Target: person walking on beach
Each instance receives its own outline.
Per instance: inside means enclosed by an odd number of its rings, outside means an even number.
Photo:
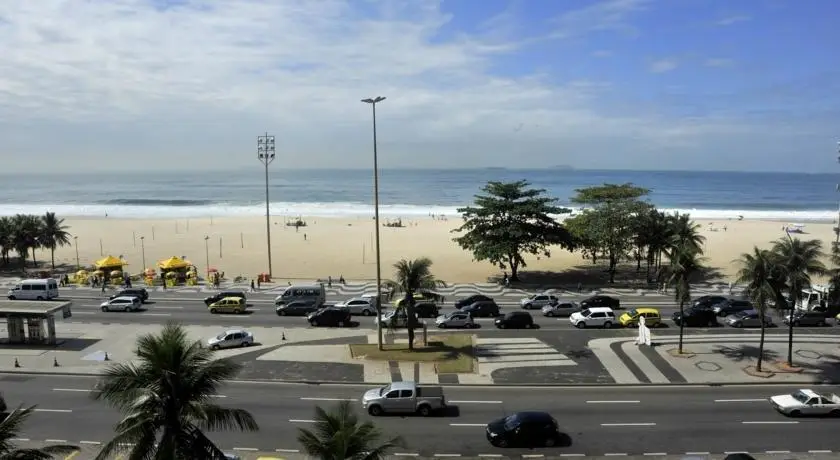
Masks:
[[[255,292],[255,284],[253,278],[250,283],[250,292]]]
[[[332,285],[332,280],[331,276],[328,276],[328,287],[331,287]]]

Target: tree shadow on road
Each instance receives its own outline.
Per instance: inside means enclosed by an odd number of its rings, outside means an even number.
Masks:
[[[713,351],[729,359],[734,362],[739,362],[757,360],[759,353],[759,347],[753,345],[743,344],[738,344],[734,345],[722,345],[714,347]],[[768,362],[779,359],[779,354],[772,350],[765,348],[762,357],[763,361]]]

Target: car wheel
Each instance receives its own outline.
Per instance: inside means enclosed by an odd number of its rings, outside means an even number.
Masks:
[[[317,327],[319,326],[319,322],[317,320],[314,320],[310,321],[310,324],[315,327]]]
[[[109,311],[108,307],[101,307],[101,311],[103,312],[107,312]]]
[[[800,326],[800,321],[794,321],[793,324],[793,326],[797,327]]]
[[[825,321],[818,321],[816,325],[818,327],[825,327],[826,325]]]
[[[339,321],[337,324],[338,327],[343,327],[345,326],[345,322],[343,321]]]
[[[497,325],[499,329],[503,329],[507,326],[503,323],[501,323]]]
[[[211,314],[215,314],[217,313],[217,309],[213,308],[211,308],[210,311]]]
[[[45,300],[44,299],[42,296],[38,296],[36,300],[41,301]]]
[[[439,325],[438,323],[438,328],[444,329],[446,328],[446,324],[444,323],[440,323]]]
[[[362,312],[362,316],[372,316],[373,314],[373,312],[369,310],[363,310]]]
[[[555,437],[552,436],[545,439],[543,445],[548,448],[553,447],[556,445],[556,441]]]
[[[424,417],[429,417],[432,413],[431,407],[425,404],[422,404],[418,409],[418,414]]]
[[[840,417],[840,410],[836,409],[829,411],[829,416],[834,417]]]
[[[612,323],[608,321],[604,323],[603,327],[604,329],[608,329],[612,328]]]
[[[130,312],[131,311],[131,307],[128,307],[128,306],[124,308],[125,313],[126,312]]]
[[[529,329],[533,326],[530,324],[526,324],[523,326],[527,329]]]
[[[286,316],[286,314],[287,314],[285,310],[282,310],[278,312],[278,315],[282,316]]]
[[[508,447],[509,444],[507,440],[505,439],[500,439],[496,441],[494,445],[501,448],[505,448]]]
[[[368,411],[369,415],[374,416],[378,416],[382,415],[383,412],[381,407],[377,405],[373,405],[368,408]]]
[[[585,322],[582,322],[582,321],[575,324],[575,327],[579,329],[583,329],[587,327],[586,326]]]
[[[710,320],[708,326],[710,327],[714,327],[718,325],[717,321],[715,320]]]
[[[210,348],[210,349],[215,351],[220,349],[221,348],[217,345],[212,345]]]
[[[737,322],[733,324],[733,327],[740,328],[744,327],[743,326],[743,323],[739,322]]]
[[[246,347],[250,346],[250,343],[248,341],[244,341],[241,345],[241,347]]]
[[[531,309],[532,307],[532,305],[530,304],[526,304],[521,307],[524,309]]]
[[[14,296],[8,296],[8,299],[11,300],[16,300],[16,297]]]

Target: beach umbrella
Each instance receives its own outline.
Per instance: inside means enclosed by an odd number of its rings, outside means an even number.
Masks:
[[[170,270],[184,268],[191,266],[189,262],[175,256],[173,256],[168,259],[163,260],[158,263],[158,267],[164,270]]]
[[[120,268],[129,264],[124,260],[110,255],[106,257],[95,262],[94,266],[98,269],[109,268]]]

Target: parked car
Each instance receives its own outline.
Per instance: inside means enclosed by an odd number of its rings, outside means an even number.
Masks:
[[[792,320],[793,326],[811,326],[822,327],[827,325],[825,315],[823,312],[805,311],[799,310],[792,313],[792,315],[786,315],[783,319],[784,324],[789,325]]]
[[[317,311],[309,314],[306,318],[310,325],[316,327],[324,326],[325,327],[346,327],[352,325],[350,313],[345,309],[330,307],[324,307]]]
[[[718,325],[717,315],[709,308],[699,307],[693,307],[685,310],[682,315],[677,311],[672,315],[672,319],[677,326],[683,325],[690,327],[702,327],[706,326],[713,327]]]
[[[521,311],[516,311],[514,312],[510,312],[501,317],[497,318],[495,321],[495,326],[500,329],[528,329],[536,327],[533,318],[529,312]]]
[[[777,411],[783,414],[794,417],[805,415],[827,415],[836,417],[840,416],[840,397],[834,394],[828,393],[821,393],[808,389],[801,389],[788,394],[774,396],[770,398],[771,403]]]
[[[254,344],[254,337],[249,331],[242,329],[226,330],[214,337],[207,340],[207,346],[211,349],[216,350],[224,348],[241,347],[247,347]]]
[[[619,318],[619,323],[625,327],[637,327],[640,322],[640,318],[645,317],[645,325],[652,328],[660,325],[662,321],[660,313],[658,309],[647,307],[639,307],[630,310],[622,314]]]
[[[479,294],[476,294],[459,300],[454,303],[454,308],[459,309],[468,306],[480,301],[493,301],[493,299],[487,296]]]
[[[563,302],[561,303],[557,303],[551,304],[544,306],[541,310],[543,315],[547,317],[570,316],[572,313],[580,311],[581,309],[580,305],[574,302]]]
[[[473,321],[472,316],[468,313],[460,311],[454,311],[436,318],[435,323],[438,328],[474,328],[478,325]]]
[[[549,414],[545,412],[530,411],[515,413],[511,415],[491,421],[486,427],[486,436],[489,442],[494,446],[503,448],[508,447],[552,447],[558,445],[562,438],[557,421]]]
[[[753,310],[754,308],[751,302],[746,300],[728,299],[725,301],[717,304],[712,307],[712,310],[719,316],[724,317],[739,312]]]
[[[246,300],[241,297],[227,297],[209,305],[208,308],[211,314],[222,313],[229,313],[240,314],[245,313],[247,307]]]
[[[596,295],[580,301],[580,305],[582,309],[597,307],[602,307],[609,308],[613,310],[620,309],[620,299],[604,295]]]
[[[275,311],[278,316],[304,316],[316,311],[322,307],[320,307],[315,305],[314,301],[298,300],[283,304],[275,307]]]
[[[139,297],[131,296],[122,296],[102,302],[100,306],[102,312],[117,311],[126,311],[124,312],[136,311],[142,308],[142,302]]]
[[[208,297],[204,299],[204,303],[208,306],[221,300],[225,298],[237,297],[239,298],[246,299],[246,296],[244,292],[240,290],[226,290],[213,295]]]
[[[404,310],[400,309],[396,310],[390,310],[382,314],[380,323],[381,327],[386,328],[403,328],[407,326],[407,316]],[[376,320],[374,317],[374,325],[376,325]]]
[[[589,327],[597,327],[610,328],[617,322],[613,310],[608,307],[593,307],[584,309],[579,312],[572,313],[569,318],[570,322],[576,327],[581,329]]]
[[[415,316],[418,318],[437,318],[439,315],[439,307],[436,303],[423,301],[425,302],[419,302],[415,304],[414,309]]]
[[[375,295],[374,298],[366,298],[364,297],[352,298],[346,301],[335,304],[334,307],[344,308],[348,309],[351,315],[373,316],[376,315],[376,308],[373,302],[375,302]]]
[[[755,310],[748,310],[732,314],[726,317],[725,321],[729,326],[738,328],[747,327],[761,327],[761,315]],[[765,327],[770,327],[774,325],[771,317],[767,315],[764,315],[764,323]]]
[[[547,305],[559,303],[559,298],[553,295],[543,294],[535,294],[520,300],[520,306],[524,309],[540,309]]]
[[[468,313],[474,318],[479,317],[495,317],[500,315],[500,310],[498,305],[493,301],[479,301],[461,309],[461,311]]]
[[[439,295],[434,293],[428,292],[415,292],[413,296],[415,303],[424,302],[436,302],[442,297]],[[404,295],[401,295],[392,302],[393,307],[401,307],[406,300]]]
[[[118,297],[131,296],[140,298],[142,303],[148,301],[149,296],[148,291],[144,288],[127,288],[119,291],[115,294],[110,296],[109,299],[112,300]]]
[[[710,309],[716,305],[729,300],[729,298],[724,296],[718,295],[705,295],[700,297],[699,297],[693,301],[692,306],[704,309]]]
[[[363,407],[371,416],[378,416],[387,413],[416,413],[423,416],[430,416],[436,411],[446,408],[446,403],[442,387],[436,386],[419,385],[412,381],[393,382],[383,387],[366,391],[363,396]]]

